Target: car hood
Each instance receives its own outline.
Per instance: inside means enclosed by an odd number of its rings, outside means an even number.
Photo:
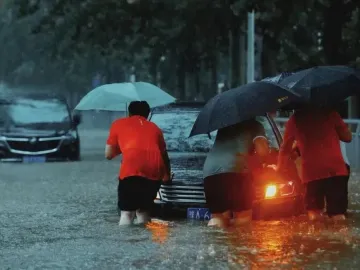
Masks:
[[[206,153],[169,153],[171,164],[171,169],[174,174],[173,183],[185,185],[201,185],[203,182],[203,165],[205,161],[206,157]]]

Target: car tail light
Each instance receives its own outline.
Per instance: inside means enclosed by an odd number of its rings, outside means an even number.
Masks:
[[[277,186],[275,185],[268,185],[267,187],[266,185],[265,194],[265,198],[267,198],[267,199],[275,197],[277,194]]]
[[[271,199],[277,197],[288,196],[293,194],[295,189],[294,184],[292,181],[289,181],[289,182],[281,184],[270,184],[266,186],[265,187],[265,199]]]

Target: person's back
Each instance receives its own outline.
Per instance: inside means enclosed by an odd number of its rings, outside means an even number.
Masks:
[[[302,173],[301,178],[306,187],[305,203],[308,211],[308,215],[311,220],[320,218],[325,206],[324,202],[326,199],[326,213],[331,217],[344,219],[347,208],[347,179],[348,172],[341,151],[339,140],[347,142],[351,141],[351,133],[337,112],[318,108],[306,108],[293,114],[286,124],[283,143],[280,150],[278,161],[278,170],[283,171],[286,167],[291,155],[293,145],[295,140],[302,158],[301,171]]]
[[[317,109],[299,111],[294,114],[294,118],[297,131],[296,135],[298,139],[296,139],[302,158],[303,176],[304,182],[317,179],[339,175],[343,175],[345,171],[343,160],[339,143],[339,136],[335,127],[333,117],[333,112]]]
[[[105,157],[109,160],[120,154],[123,154],[122,162],[119,173],[118,198],[118,207],[121,211],[119,225],[126,225],[132,223],[136,212],[138,222],[143,223],[149,221],[149,212],[160,186],[161,182],[169,180],[170,174],[170,164],[163,135],[160,129],[153,123],[147,120],[150,112],[150,108],[147,102],[134,101],[129,104],[129,117],[117,120],[111,126],[105,149]]]
[[[263,128],[261,124],[255,120],[249,120],[230,127],[225,128],[218,131],[213,147],[208,154],[205,162],[203,171],[205,177],[222,173],[232,172],[237,173],[248,172],[249,168],[248,160],[247,158],[253,147],[253,139],[257,136],[257,132],[260,130],[262,136],[264,136]]]
[[[160,179],[159,175],[165,175],[166,170],[162,156],[164,151],[166,151],[164,144],[161,143],[162,131],[153,123],[140,116],[135,115],[127,118],[120,119],[114,122],[113,127],[114,129],[118,130],[117,135],[118,144],[121,150],[123,156],[122,161],[122,165],[120,171],[120,179],[133,175],[142,176],[155,180],[159,180]]]

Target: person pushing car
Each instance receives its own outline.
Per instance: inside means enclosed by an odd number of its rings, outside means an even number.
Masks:
[[[150,107],[148,103],[144,101],[134,101],[129,104],[128,109],[129,117],[116,120],[112,123],[106,144],[105,151],[105,156],[109,161],[118,155],[122,154],[122,162],[119,173],[118,194],[118,206],[121,211],[119,225],[128,225],[132,224],[136,214],[137,223],[145,223],[151,220],[149,213],[162,181],[170,181],[170,163],[162,131],[154,123],[147,120],[150,113]]]

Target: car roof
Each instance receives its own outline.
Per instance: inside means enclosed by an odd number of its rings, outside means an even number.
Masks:
[[[176,102],[167,105],[156,107],[152,109],[152,113],[159,113],[171,111],[191,111],[198,112],[203,108],[206,103],[204,102]]]

